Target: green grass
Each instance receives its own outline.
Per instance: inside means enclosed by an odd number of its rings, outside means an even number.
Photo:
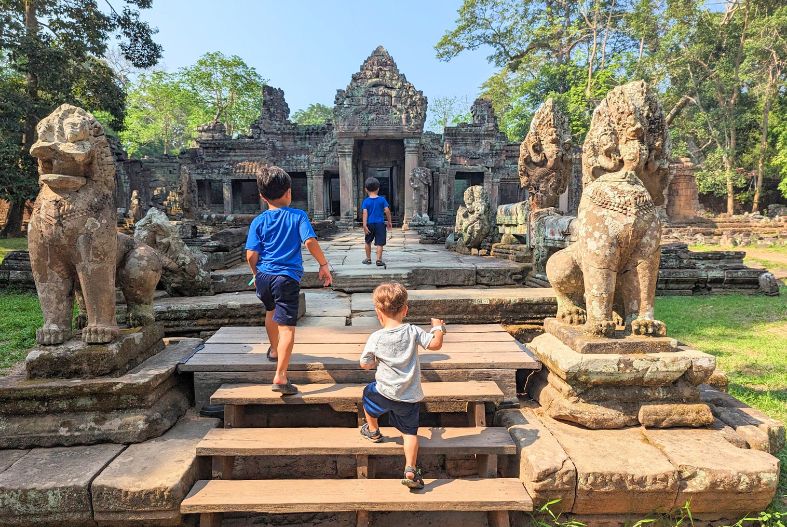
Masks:
[[[27,250],[27,238],[0,238],[0,264],[5,257],[7,253],[17,250]]]
[[[27,293],[8,293],[2,292],[0,296],[0,335],[0,374],[15,363],[23,359],[29,350],[35,343],[35,331],[42,323],[42,315],[36,295]]]
[[[716,356],[718,367],[727,373],[730,383],[729,390],[730,394],[776,419],[787,423],[787,287],[783,287],[779,297],[740,295],[728,295],[689,297],[657,297],[656,316],[667,324],[668,334],[700,350]],[[787,447],[777,455],[781,460],[781,475],[774,507],[787,511]]]

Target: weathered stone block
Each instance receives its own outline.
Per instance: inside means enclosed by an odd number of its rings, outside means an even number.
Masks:
[[[570,348],[578,353],[585,354],[633,354],[673,352],[678,350],[677,340],[667,337],[651,337],[635,335],[626,335],[621,331],[616,331],[615,338],[600,337],[589,335],[585,332],[582,326],[572,325],[561,322],[554,318],[546,318],[544,322],[544,331],[556,337]]]
[[[0,474],[0,524],[6,526],[43,526],[62,527],[67,526],[82,527],[94,525],[91,507],[90,484],[106,465],[124,449],[123,445],[104,444],[95,446],[40,449],[33,449]]]
[[[695,427],[700,427],[707,426],[713,423],[714,419],[713,415],[708,405],[703,403],[690,404],[668,403],[643,403],[639,410],[638,417],[639,423],[648,428]]]
[[[181,524],[180,503],[198,478],[208,476],[199,474],[200,459],[196,455],[196,445],[208,431],[218,425],[218,420],[186,416],[161,437],[130,446],[110,463],[92,483],[92,505],[95,519],[101,526],[126,525],[130,522],[142,522],[176,526]],[[209,459],[202,459],[205,468]]]
[[[520,477],[533,501],[535,507],[539,507],[552,500],[559,499],[559,503],[551,509],[555,512],[569,512],[573,507],[577,478],[575,466],[563,448],[544,425],[533,409],[514,409],[498,411],[495,417],[495,425],[506,427],[517,445],[517,453],[514,459],[513,472],[509,477]]]
[[[639,420],[637,416],[640,404],[636,402],[604,401],[589,403],[580,400],[572,401],[565,398],[553,386],[546,382],[535,380],[529,393],[539,402],[545,413],[555,419],[581,425],[590,429],[614,429],[637,425]]]
[[[34,348],[28,355],[25,362],[28,378],[89,378],[110,375],[121,375],[151,356],[162,350],[164,346],[162,341],[164,330],[162,324],[152,324],[144,327],[122,330],[120,336],[109,344],[88,344],[79,339],[72,339],[61,345]]]
[[[742,514],[765,509],[774,497],[776,491],[779,473],[778,460],[769,454],[755,450],[738,448],[730,443],[716,430],[696,430],[674,429],[670,430],[645,430],[644,434],[648,441],[662,452],[677,469],[679,480],[678,491],[674,506],[678,508],[690,501],[691,511],[696,513],[719,512]]]

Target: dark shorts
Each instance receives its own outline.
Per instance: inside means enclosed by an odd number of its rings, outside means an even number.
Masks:
[[[255,278],[257,296],[263,303],[267,311],[274,311],[273,320],[279,324],[289,326],[297,326],[300,286],[299,282],[288,276],[266,274],[258,272]]]
[[[365,244],[371,244],[373,240],[376,246],[382,246],[386,245],[386,236],[387,232],[385,223],[368,223],[367,226],[370,232],[365,235]]]
[[[376,388],[376,382],[372,382],[364,388],[363,397],[363,404],[366,411],[373,417],[378,418],[387,413],[389,416],[389,421],[391,425],[404,434],[411,435],[417,435],[419,425],[420,407],[420,403],[414,403],[391,400],[378,392]]]

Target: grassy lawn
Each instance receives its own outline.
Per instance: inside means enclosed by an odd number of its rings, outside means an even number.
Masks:
[[[13,251],[18,250],[27,250],[27,238],[0,238],[0,263],[2,262],[6,254]]]
[[[700,350],[717,356],[717,365],[728,374],[730,382],[729,392],[735,397],[777,419],[787,423],[787,287],[783,287],[779,297],[728,295],[689,297],[657,297],[656,316],[667,324],[668,334]],[[787,447],[779,453],[781,464],[780,486],[774,506],[787,512]]]
[[[0,373],[25,357],[27,350],[35,344],[35,331],[42,323],[42,317],[37,297],[33,294],[0,292],[0,311],[3,315],[0,319]]]

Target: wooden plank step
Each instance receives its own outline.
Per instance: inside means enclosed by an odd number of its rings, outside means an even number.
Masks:
[[[488,369],[540,369],[540,364],[527,350],[489,353],[483,351],[471,352],[453,352],[447,347],[439,351],[420,353],[421,370]],[[274,371],[277,365],[267,360],[264,353],[208,353],[204,348],[179,367],[180,371],[188,372],[209,371]],[[293,371],[328,370],[361,370],[358,361],[360,353],[349,353],[330,355],[318,355],[294,353],[288,368]]]
[[[254,384],[224,384],[211,396],[211,404],[240,405],[321,404],[342,403],[360,403],[365,385],[343,384],[310,384],[298,386],[298,394],[290,396],[283,396],[279,393],[273,392],[270,385]],[[473,382],[440,382],[422,383],[424,398],[423,402],[501,402],[505,396],[494,381],[475,381]]]
[[[238,512],[257,513],[291,513],[373,511],[532,511],[532,501],[520,480],[504,478],[485,479],[425,480],[426,486],[423,490],[412,492],[402,486],[399,480],[380,479],[306,480],[223,480],[199,481],[181,504],[181,514]]]
[[[381,431],[386,440],[380,443],[373,443],[361,437],[357,428],[249,428],[211,429],[197,446],[197,456],[235,456],[314,455],[401,455],[403,451],[401,433],[395,429],[383,427]],[[429,454],[471,455],[476,454],[509,455],[516,453],[516,447],[507,429],[502,427],[465,427],[461,428],[419,428],[419,452]]]
[[[309,343],[295,342],[292,353],[309,356],[344,357],[348,356],[357,360],[360,356],[365,346],[365,342],[340,343],[324,340],[320,343]],[[511,338],[507,341],[465,342],[444,343],[443,348],[438,352],[451,354],[462,353],[484,353],[488,354],[515,353],[520,353],[524,352],[524,346]],[[214,343],[206,344],[200,353],[207,354],[266,354],[269,343]],[[429,351],[420,350],[421,356],[429,354]]]

